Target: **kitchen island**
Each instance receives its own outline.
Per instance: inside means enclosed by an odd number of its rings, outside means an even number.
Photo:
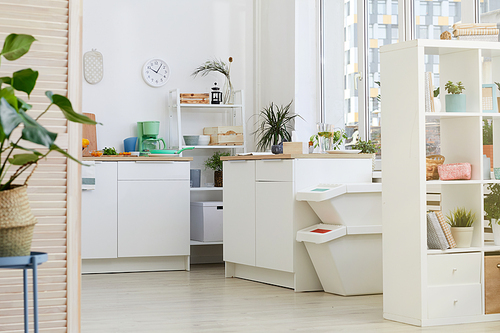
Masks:
[[[84,157],[82,161],[93,161],[95,165],[95,189],[82,191],[82,273],[121,272],[163,270],[189,270],[190,240],[190,184],[189,173],[191,157],[166,156],[144,157],[118,156]]]
[[[296,291],[310,291],[323,290],[315,270],[303,243],[295,241],[297,231],[321,222],[307,202],[294,200],[298,191],[320,184],[372,183],[372,154],[343,154],[318,154],[292,155],[288,154],[221,157],[224,161],[224,188],[223,199],[224,203],[223,232],[224,245],[223,254],[226,267],[226,277],[237,277],[290,288]]]

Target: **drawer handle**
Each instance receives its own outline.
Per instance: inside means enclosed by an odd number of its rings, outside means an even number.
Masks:
[[[497,268],[500,268],[500,264],[497,264]]]
[[[146,164],[172,164],[176,162],[172,161],[135,161],[135,163]]]
[[[458,299],[455,299],[454,302],[454,304],[458,303]]]
[[[456,268],[454,268],[452,270],[454,274],[458,269]]]
[[[283,159],[262,159],[263,162],[283,162]]]

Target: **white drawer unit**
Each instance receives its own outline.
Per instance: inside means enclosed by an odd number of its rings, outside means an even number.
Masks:
[[[256,181],[278,181],[289,182],[293,181],[293,160],[281,159],[265,159],[256,161]]]
[[[133,161],[129,162],[120,162],[118,165],[118,180],[180,180],[178,179],[186,180],[190,180],[189,167],[189,162],[179,162],[157,161]]]
[[[431,286],[461,284],[469,284],[480,283],[481,271],[481,253],[476,253],[451,254],[433,255],[428,255],[428,285]]]
[[[431,319],[455,317],[481,315],[481,284],[475,283],[476,284],[454,285],[449,286],[429,287],[428,290],[428,301],[427,305],[428,311],[428,318]]]

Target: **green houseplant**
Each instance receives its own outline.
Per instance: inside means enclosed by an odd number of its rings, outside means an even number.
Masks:
[[[452,81],[448,81],[445,85],[445,89],[448,94],[445,96],[446,112],[466,112],[466,95],[462,93],[465,88],[460,80],[455,85]]]
[[[484,199],[484,203],[485,219],[489,220],[489,225],[492,229],[494,238],[495,245],[500,245],[500,184],[496,183],[497,184],[488,184],[487,187],[488,193],[485,194]]]
[[[459,207],[446,215],[447,221],[451,228],[451,232],[455,240],[458,247],[463,248],[471,246],[473,231],[473,224],[475,220],[475,214],[470,211],[472,210],[467,210],[463,207]]]
[[[360,154],[361,153],[366,154],[371,154],[372,156],[372,170],[376,169],[375,168],[375,163],[376,153],[379,151],[380,147],[376,144],[374,143],[370,140],[367,141],[359,140],[356,144],[352,145],[352,149],[355,150],[361,150]]]
[[[291,132],[293,128],[293,120],[297,117],[304,119],[298,114],[293,114],[290,109],[293,101],[284,106],[282,105],[279,106],[271,102],[269,106],[263,108],[257,116],[260,122],[253,134],[256,135],[257,141],[256,147],[261,150],[265,150],[270,147],[279,145],[279,143],[284,141],[288,142],[291,141]]]
[[[196,68],[192,74],[195,78],[199,73],[201,76],[205,76],[212,72],[217,72],[224,75],[225,79],[225,83],[223,89],[223,104],[234,104],[234,92],[233,87],[230,76],[231,63],[233,62],[233,57],[228,58],[229,63],[227,64],[223,61],[219,59],[208,60],[203,64]]]
[[[223,167],[223,162],[220,158],[223,156],[230,156],[230,152],[224,152],[216,151],[216,152],[204,162],[205,169],[210,169],[214,170],[214,186],[217,187],[222,187],[223,185],[222,171]]]
[[[29,97],[35,87],[38,76],[38,72],[29,68],[14,72],[11,77],[0,77],[0,256],[9,256],[28,255],[30,251],[32,234],[36,220],[30,210],[26,189],[27,183],[39,161],[45,158],[50,153],[55,151],[79,163],[79,161],[55,144],[57,133],[50,132],[37,121],[55,104],[60,109],[67,120],[79,123],[92,124],[97,124],[87,117],[77,113],[73,109],[71,103],[66,97],[47,91],[45,94],[51,103],[37,118],[32,118],[29,113],[32,106],[20,98],[16,96],[16,91],[26,93]],[[9,61],[17,60],[27,53],[35,40],[33,36],[21,34],[11,34],[6,37],[0,55]],[[15,180],[32,168],[23,185],[14,184]],[[37,144],[37,148],[28,148],[27,142]],[[14,169],[8,175],[9,168]],[[19,242],[11,241],[17,238]]]

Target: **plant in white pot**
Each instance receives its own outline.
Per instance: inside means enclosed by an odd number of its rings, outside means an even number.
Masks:
[[[492,228],[494,240],[495,245],[500,245],[500,184],[488,184],[487,187],[488,193],[485,194],[484,203],[485,219],[489,220],[489,226]]]
[[[460,80],[455,85],[452,81],[448,81],[445,85],[445,89],[448,94],[445,97],[445,105],[446,112],[466,112],[466,95],[462,93],[465,88]]]
[[[452,235],[454,238],[458,248],[466,248],[471,246],[473,233],[473,224],[475,220],[475,214],[470,211],[472,210],[467,210],[463,207],[459,207],[452,211],[446,216],[447,222],[450,226]]]
[[[87,124],[96,124],[96,122],[74,111],[70,102],[66,97],[47,91],[45,94],[50,102],[47,108],[34,119],[30,115],[31,105],[15,95],[16,91],[26,93],[29,97],[35,86],[38,76],[38,72],[31,69],[23,69],[13,73],[11,77],[0,77],[0,256],[16,256],[29,255],[34,225],[37,221],[31,212],[26,190],[28,181],[40,160],[45,159],[48,154],[55,151],[79,163],[80,162],[54,143],[58,134],[49,131],[37,121],[54,105],[58,106],[67,120]],[[9,61],[14,61],[26,54],[35,40],[34,36],[19,34],[11,34],[6,37],[0,55]],[[30,171],[22,185],[18,185],[19,181],[15,183],[23,173]],[[30,148],[35,144],[37,148]]]

